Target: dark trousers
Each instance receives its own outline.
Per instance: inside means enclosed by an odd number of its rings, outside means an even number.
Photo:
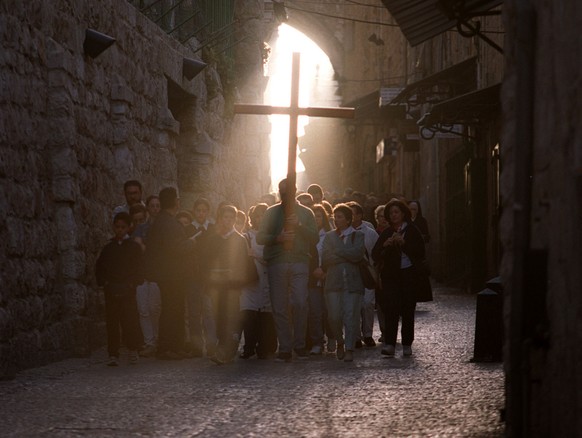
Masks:
[[[135,290],[128,290],[127,294],[119,295],[115,295],[106,290],[105,297],[106,319],[106,324],[109,356],[118,357],[122,335],[126,346],[130,350],[138,350],[143,343],[143,337],[140,326]]]
[[[203,288],[200,281],[192,281],[189,285],[186,300],[187,326],[187,337],[193,348],[196,350],[202,351],[204,346],[203,325]]]
[[[250,355],[257,354],[259,358],[266,358],[274,354],[277,348],[277,340],[274,320],[271,312],[248,310],[241,310],[242,326],[245,340],[244,349],[245,354]]]
[[[399,270],[389,275],[382,276],[382,284],[383,288],[382,292],[381,307],[384,314],[384,343],[388,345],[396,345],[399,320],[402,319],[401,332],[402,345],[411,346],[414,339],[414,322],[416,302],[414,288],[416,283],[413,268],[408,268]]]
[[[219,349],[223,351],[226,356],[230,356],[235,354],[238,347],[240,335],[240,291],[236,289],[209,287],[209,294],[211,299],[216,328]]]
[[[161,311],[159,325],[158,353],[173,352],[181,352],[184,348],[185,326],[185,300],[186,288],[181,282],[175,281],[159,281],[158,285],[160,289],[161,297]]]

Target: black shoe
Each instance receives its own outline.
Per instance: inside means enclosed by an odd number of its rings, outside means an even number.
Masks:
[[[308,359],[309,357],[309,352],[304,348],[300,348],[302,349],[295,349],[294,351],[298,359],[303,360]]]
[[[184,358],[185,357],[181,354],[177,352],[171,351],[167,351],[159,353],[158,352],[157,358],[163,360],[180,360]]]
[[[112,367],[117,367],[119,364],[119,358],[115,356],[110,356],[108,362],[107,361],[107,366]]]
[[[365,337],[364,340],[364,344],[368,347],[375,347],[376,345],[376,344],[372,337]]]
[[[210,357],[210,359],[211,361],[218,365],[222,365],[226,363],[222,357],[217,353]]]
[[[215,346],[207,346],[206,349],[206,356],[209,358],[214,357],[217,351],[217,347]]]
[[[272,353],[259,353],[257,356],[259,360],[270,360],[274,359],[275,355]]]
[[[203,357],[203,351],[201,347],[196,347],[190,343],[185,343],[184,349],[183,352],[186,358],[196,358]]]
[[[245,352],[243,351],[239,356],[240,359],[248,359],[254,356],[256,354],[253,352]]]
[[[281,352],[276,355],[275,360],[277,362],[291,362],[292,360],[292,353],[286,352]]]
[[[345,353],[344,344],[340,344],[338,343],[336,351],[336,356],[338,360],[343,360],[345,356]]]
[[[363,346],[362,341],[358,340],[355,343],[355,348],[357,349],[361,349]]]

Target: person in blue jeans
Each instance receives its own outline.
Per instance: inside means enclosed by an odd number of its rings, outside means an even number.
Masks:
[[[319,239],[317,244],[312,247],[312,255],[310,263],[309,290],[309,307],[308,330],[311,343],[310,355],[318,355],[323,353],[324,339],[324,327],[327,321],[325,301],[324,296],[323,289],[325,274],[322,268],[322,256],[323,240],[327,231],[331,230],[329,218],[325,209],[321,204],[317,204],[312,207],[319,232]],[[333,337],[328,329],[328,346],[330,341]]]
[[[295,187],[288,186],[286,178],[279,183],[281,202],[268,208],[263,218],[257,238],[257,243],[264,246],[264,258],[267,264],[271,303],[279,345],[279,350],[275,360],[289,362],[292,358],[293,350],[298,358],[304,359],[310,356],[305,347],[308,307],[308,284],[310,253],[310,248],[318,242],[318,231],[312,211],[295,201]],[[285,217],[286,202],[293,202],[293,214]]]

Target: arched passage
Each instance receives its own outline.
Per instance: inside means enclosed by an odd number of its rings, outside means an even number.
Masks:
[[[344,48],[342,42],[337,39],[334,35],[334,28],[337,24],[324,19],[320,16],[299,11],[294,10],[286,24],[296,29],[304,34],[322,49],[328,56],[335,72],[340,78],[343,74]]]
[[[290,101],[291,71],[291,60],[293,52],[299,52],[301,56],[301,65],[299,95],[299,105],[303,107],[314,106],[335,107],[340,106],[341,100],[338,95],[338,84],[334,79],[335,73],[329,58],[317,44],[298,30],[283,23],[271,40],[272,53],[267,67],[268,71],[269,83],[265,92],[264,101],[269,104],[279,106],[287,106]],[[278,181],[287,175],[287,166],[289,123],[289,117],[284,115],[270,116],[271,128],[271,172],[272,186],[276,187]],[[318,132],[317,149],[324,151],[330,149],[331,137],[325,126],[330,126],[329,122],[322,125],[320,119],[304,117],[299,117],[298,124],[299,150],[305,153],[308,148],[303,137],[308,128]],[[298,189],[305,189],[310,182],[319,182],[315,172],[306,172],[299,154],[297,167],[298,177]],[[337,125],[332,129],[337,132]],[[313,129],[314,124],[319,126]]]

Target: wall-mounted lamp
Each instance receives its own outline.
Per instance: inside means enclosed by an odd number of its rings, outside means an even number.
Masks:
[[[92,29],[86,29],[85,39],[84,42],[83,47],[85,54],[93,58],[95,58],[117,41],[108,35],[101,33]]]
[[[208,65],[201,61],[196,60],[189,58],[183,58],[183,75],[189,80],[193,79],[196,76]]]

